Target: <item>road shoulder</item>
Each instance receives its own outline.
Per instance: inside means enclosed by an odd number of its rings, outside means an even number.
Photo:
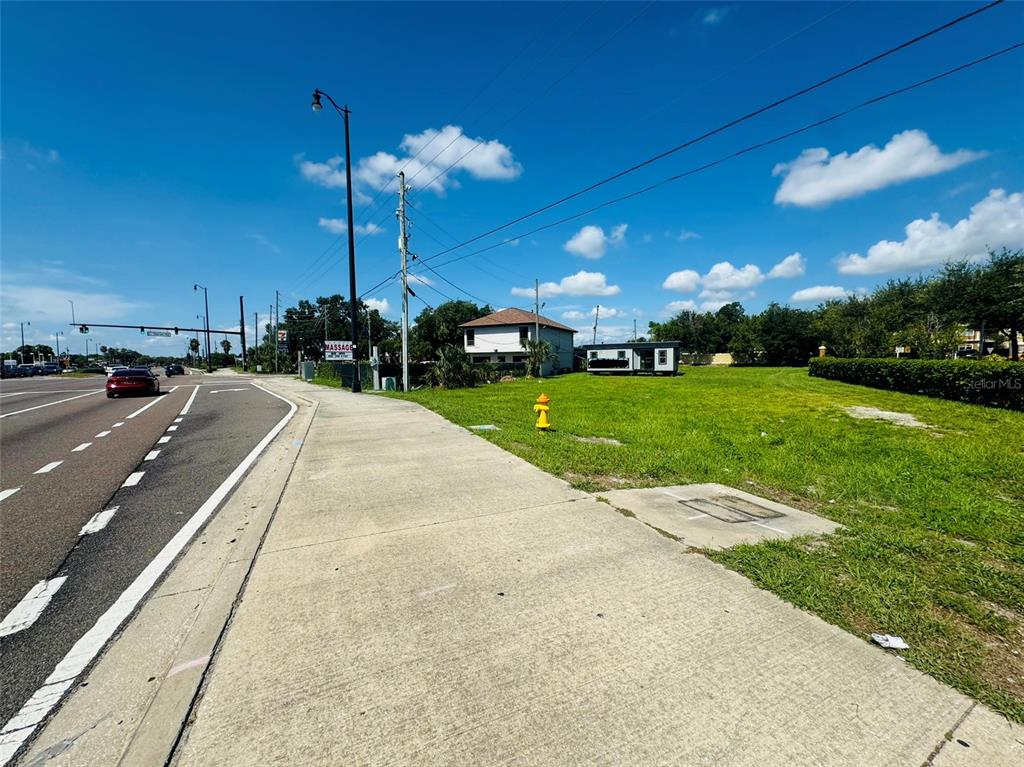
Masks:
[[[43,725],[21,760],[22,765],[97,764],[161,764],[172,749],[191,707],[216,646],[242,590],[250,568],[268,528],[315,411],[315,403],[291,395],[298,410],[206,525],[202,528],[135,615],[125,625],[54,716]]]

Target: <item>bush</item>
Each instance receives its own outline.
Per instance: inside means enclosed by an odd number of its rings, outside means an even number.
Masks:
[[[448,389],[471,387],[477,383],[478,377],[468,354],[462,349],[453,345],[446,345],[439,350],[435,364],[426,377],[427,381],[430,386]]]
[[[1000,361],[889,359],[866,359],[813,358],[809,365],[809,375],[848,383],[1016,410],[1024,410],[1024,364]]]

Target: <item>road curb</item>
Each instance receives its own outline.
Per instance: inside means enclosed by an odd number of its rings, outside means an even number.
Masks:
[[[122,628],[55,715],[44,724],[19,762],[25,766],[72,764],[165,764],[187,724],[186,719],[201,697],[201,685],[216,658],[216,650],[243,595],[248,574],[268,530],[317,408],[302,398],[289,397],[299,409],[237,485],[221,507],[195,537],[132,618]]]

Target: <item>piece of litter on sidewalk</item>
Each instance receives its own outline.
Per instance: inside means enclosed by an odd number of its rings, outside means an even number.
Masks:
[[[476,431],[494,431],[501,430],[496,425],[490,424],[485,424],[483,425],[475,425],[469,426],[470,429]]]
[[[886,634],[880,634],[872,633],[871,636],[873,641],[882,647],[888,649],[895,649],[902,650],[909,649],[909,645],[900,637]]]

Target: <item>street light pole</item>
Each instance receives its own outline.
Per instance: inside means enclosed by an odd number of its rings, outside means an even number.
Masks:
[[[351,389],[353,393],[361,393],[360,368],[358,350],[358,299],[356,287],[354,224],[351,170],[350,129],[349,121],[350,111],[347,106],[341,107],[326,93],[316,89],[313,94],[312,108],[316,113],[322,110],[321,97],[326,97],[338,113],[343,117],[345,133],[345,153],[347,216],[347,228],[349,259],[349,288],[351,304],[350,314],[353,349],[353,359],[355,370]]]
[[[201,288],[204,292],[205,330],[206,347],[207,369],[207,373],[212,373],[212,365],[210,355],[210,340],[209,321],[208,298],[208,292],[206,287],[198,284],[194,284],[194,292]]]
[[[31,325],[30,320],[25,322],[20,322],[21,336],[21,347],[25,347],[24,331],[24,327],[26,324]],[[23,360],[24,354],[22,351],[21,355]],[[34,354],[33,355],[33,362],[35,361]]]

